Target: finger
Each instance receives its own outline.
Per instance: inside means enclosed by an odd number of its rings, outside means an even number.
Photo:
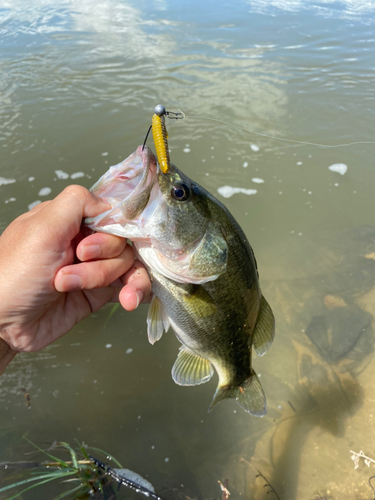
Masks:
[[[133,265],[121,278],[123,284],[126,285],[131,283],[136,279],[140,278],[149,284],[150,288],[147,295],[150,295],[151,291],[151,283],[149,275],[145,266],[141,261],[136,259]]]
[[[77,247],[76,252],[78,259],[82,261],[88,261],[94,259],[107,259],[116,257],[122,253],[127,243],[126,239],[117,236],[101,233],[95,233],[88,236],[81,241],[80,242]]]
[[[76,185],[71,185],[64,189],[57,197],[41,208],[37,213],[40,226],[49,232],[50,238],[55,241],[56,246],[64,245],[67,240],[71,240],[79,233],[83,217],[94,217],[111,208],[109,204],[83,187]],[[58,220],[56,220],[56,214],[58,214]]]
[[[118,302],[117,298],[120,290],[111,286],[105,287],[97,289],[91,290],[84,290],[82,291],[86,299],[89,304],[91,312],[95,312],[101,308],[104,305],[109,302]]]
[[[119,300],[121,304],[126,310],[131,311],[138,307],[141,302],[149,302],[151,295],[151,282],[148,274],[143,264],[138,261],[136,261],[134,265],[125,275],[122,279],[125,285],[120,292],[119,296]]]
[[[72,213],[77,206],[82,210],[81,219],[87,217],[94,217],[110,209],[111,205],[106,201],[86,189],[82,186],[76,185],[70,185],[61,192],[52,202],[61,204],[63,206],[67,207]],[[71,202],[73,206],[70,210],[69,205]],[[70,220],[69,216],[66,217]]]
[[[132,311],[137,308],[142,301],[143,301],[144,297],[143,293],[141,289],[141,285],[137,288],[136,284],[131,284],[124,287],[119,294],[119,301],[124,309],[128,311]]]
[[[131,246],[127,245],[121,254],[115,258],[87,262],[66,266],[60,269],[56,275],[54,283],[56,290],[60,292],[68,292],[78,290],[88,290],[106,287],[129,270],[132,266],[134,262],[134,252]]]

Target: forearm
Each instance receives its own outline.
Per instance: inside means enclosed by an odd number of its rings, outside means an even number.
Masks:
[[[0,375],[1,375],[8,365],[16,355],[16,351],[13,351],[4,340],[0,338]]]

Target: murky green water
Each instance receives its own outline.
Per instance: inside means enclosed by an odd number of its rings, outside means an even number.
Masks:
[[[94,315],[57,343],[38,353],[19,355],[0,379],[0,462],[22,460],[31,447],[20,438],[25,434],[42,448],[57,440],[73,443],[75,438],[111,452],[126,467],[144,475],[170,499],[178,490],[193,498],[212,498],[221,496],[217,481],[228,478],[232,497],[255,500],[275,497],[255,476],[260,469],[283,500],[371,498],[372,492],[367,481],[374,472],[363,463],[354,471],[350,449],[375,458],[375,443],[372,436],[375,411],[374,368],[372,360],[375,262],[374,195],[374,144],[329,148],[283,141],[252,134],[233,125],[263,134],[299,141],[331,145],[374,140],[375,3],[361,0],[306,2],[301,1],[173,2],[169,0],[105,1],[3,0],[0,4],[1,27],[0,130],[1,164],[1,199],[1,229],[33,203],[56,195],[73,181],[89,188],[109,166],[129,155],[143,140],[156,104],[185,111],[187,119],[168,124],[172,161],[226,203],[245,231],[257,256],[262,288],[275,313],[277,323],[276,342],[264,358],[253,361],[268,398],[269,414],[260,420],[243,413],[232,400],[207,413],[217,380],[190,389],[174,385],[170,373],[179,345],[171,332],[154,346],[148,344],[145,325],[147,305],[132,314],[119,311],[107,321],[111,306]],[[225,186],[257,190],[256,194],[237,193],[225,200],[216,190]],[[49,489],[23,498],[52,498],[58,490]],[[345,176],[328,169],[334,164],[347,164]],[[21,387],[31,394],[31,410],[26,407]],[[222,124],[202,117],[227,121]]]

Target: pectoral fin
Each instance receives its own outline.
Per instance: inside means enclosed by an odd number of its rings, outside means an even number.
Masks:
[[[203,236],[194,248],[189,248],[180,255],[178,255],[174,258],[170,258],[166,253],[162,245],[156,240],[151,239],[152,248],[144,256],[145,263],[164,276],[180,283],[189,283],[200,284],[216,280],[216,278],[226,272],[227,267],[228,247],[227,243],[220,229],[213,225],[208,228]]]
[[[204,235],[200,243],[192,253],[190,257],[189,269],[189,273],[193,278],[197,277],[205,276],[207,281],[215,280],[219,276],[225,272],[227,268],[228,246],[222,232],[218,227],[211,225]]]
[[[197,355],[183,346],[182,346],[172,369],[172,377],[176,384],[186,386],[190,386],[202,384],[210,380],[214,372],[212,364],[207,360]]]
[[[170,324],[169,319],[167,315],[161,302],[155,294],[152,298],[150,306],[148,311],[147,322],[147,330],[149,342],[153,344],[161,338],[164,330],[167,332],[169,328]]]
[[[266,299],[262,296],[257,320],[254,332],[253,340],[253,344],[256,352],[258,356],[263,356],[271,345],[274,339],[275,333],[275,321],[273,313]]]
[[[255,416],[264,416],[267,412],[265,395],[259,380],[255,372],[252,370],[252,375],[238,386],[219,386],[216,391],[213,399],[208,411],[210,412],[216,404],[225,399],[231,398],[235,399],[240,406],[247,412]]]

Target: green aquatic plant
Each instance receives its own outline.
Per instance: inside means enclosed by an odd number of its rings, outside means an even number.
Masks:
[[[12,490],[17,487],[27,485],[25,488],[17,492],[6,498],[6,500],[12,500],[17,498],[28,491],[54,481],[69,483],[76,483],[73,488],[70,488],[57,496],[52,500],[61,500],[65,498],[84,499],[93,493],[100,492],[102,498],[109,498],[116,499],[116,494],[111,484],[113,479],[105,473],[102,469],[98,468],[88,454],[86,450],[91,449],[104,454],[106,458],[111,460],[122,469],[121,464],[113,457],[107,453],[97,448],[90,448],[83,444],[76,450],[67,443],[63,442],[56,442],[46,451],[40,448],[25,437],[23,438],[47,457],[46,461],[39,463],[34,463],[22,462],[9,464],[5,463],[1,464],[5,469],[31,467],[30,477],[16,481],[5,486],[0,487],[0,493]],[[70,455],[70,460],[64,460],[48,452],[52,450],[62,450],[66,452]]]
[[[112,317],[116,312],[120,306],[120,304],[119,303],[115,303],[111,308],[104,325],[103,327],[103,331],[105,331]]]

